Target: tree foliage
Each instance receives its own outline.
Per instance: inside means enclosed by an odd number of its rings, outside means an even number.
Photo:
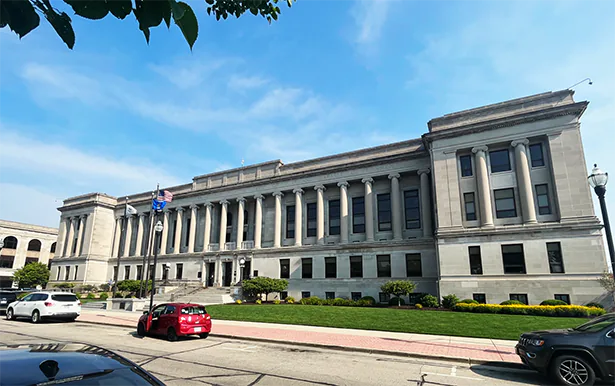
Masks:
[[[45,286],[49,280],[50,272],[48,268],[45,264],[38,262],[28,264],[21,268],[15,271],[13,276],[13,280],[18,282],[21,288],[33,288],[38,285]]]
[[[118,281],[117,289],[120,291],[133,293],[137,293],[140,289],[141,281],[139,280],[124,280],[119,282]],[[147,283],[147,291],[151,291],[152,283],[151,279]]]
[[[614,295],[615,295],[615,278],[613,273],[607,272],[605,271],[602,275],[598,280],[599,284],[608,292]]]
[[[169,29],[172,22],[179,27],[184,37],[191,49],[197,39],[199,30],[197,17],[192,8],[185,2],[174,0],[56,0],[54,4],[63,3],[77,15],[90,20],[97,20],[105,18],[110,14],[117,19],[125,20],[131,13],[135,18],[148,44],[150,37],[150,29],[159,26],[163,21]],[[75,33],[73,29],[71,17],[65,12],[53,7],[50,0],[1,0],[0,5],[0,28],[8,27],[22,38],[40,25],[39,13],[43,15],[69,49],[73,49],[75,42]],[[264,18],[270,23],[278,18],[281,12],[278,6],[279,0],[205,0],[207,4],[207,15],[215,16],[216,20],[225,19],[232,15],[238,18],[247,12]],[[293,0],[284,0],[290,8]]]
[[[401,300],[399,300],[401,296],[406,296],[414,291],[416,284],[411,281],[407,280],[395,280],[384,283],[381,287],[381,291],[386,294],[395,296],[398,300],[398,306],[401,306]]]
[[[258,276],[251,279],[242,281],[242,290],[245,295],[250,296],[258,296],[265,295],[267,302],[268,298],[268,294],[277,292],[281,292],[286,290],[288,286],[288,281],[283,279],[276,279],[262,276]]]

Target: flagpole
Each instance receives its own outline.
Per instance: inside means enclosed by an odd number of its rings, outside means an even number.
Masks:
[[[156,190],[152,194],[152,201],[150,207],[150,225],[146,240],[146,244],[147,248],[146,252],[143,256],[141,281],[140,286],[140,297],[143,298],[143,293],[147,294],[147,289],[149,282],[149,278],[150,272],[149,268],[150,264],[150,259],[153,241],[152,234],[154,231],[155,220],[154,215],[153,201],[155,198],[159,189],[159,184],[157,184]],[[145,285],[144,282],[144,277],[145,279]]]
[[[115,295],[117,292],[117,287],[119,274],[120,264],[120,255],[119,251],[123,245],[125,249],[125,242],[127,226],[128,217],[127,216],[128,201],[128,197],[125,197],[124,219],[123,219],[121,232],[120,237],[120,248],[118,248],[118,253],[116,267],[114,277],[114,282],[112,291],[112,295]],[[126,250],[121,252],[126,253]]]

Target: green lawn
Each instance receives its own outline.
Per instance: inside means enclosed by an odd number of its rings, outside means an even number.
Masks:
[[[347,307],[293,305],[211,305],[206,308],[213,319],[292,324],[373,330],[414,333],[517,340],[521,333],[536,330],[573,327],[585,323],[587,319],[575,318],[469,313],[441,311],[425,311],[401,309]]]

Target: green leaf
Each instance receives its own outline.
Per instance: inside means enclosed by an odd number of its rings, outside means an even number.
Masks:
[[[132,0],[107,0],[106,4],[109,10],[115,17],[119,19],[123,19],[127,16],[132,12]]]
[[[17,0],[2,0],[0,4],[1,6],[0,11],[2,14],[0,25],[4,26],[8,25],[12,31],[18,34],[19,37],[22,38],[34,29],[38,27],[40,23],[40,18],[32,5],[29,1]]]
[[[176,3],[182,8],[184,12],[182,17],[178,20],[174,14],[175,22],[178,25],[190,47],[191,50],[198,36],[198,22],[196,17],[191,7],[187,4],[183,2]]]
[[[105,0],[64,0],[65,3],[69,4],[77,15],[87,18],[87,19],[96,20],[104,18],[109,12],[107,4]]]
[[[287,3],[288,7],[292,7],[292,0],[287,0]]]
[[[183,17],[185,12],[184,8],[180,6],[178,2],[175,0],[169,0],[170,5],[173,18],[175,21],[179,20]]]
[[[73,49],[75,42],[75,34],[72,26],[70,17],[64,12],[60,14],[56,13],[52,7],[43,11],[46,18],[60,37],[62,39],[69,49]]]

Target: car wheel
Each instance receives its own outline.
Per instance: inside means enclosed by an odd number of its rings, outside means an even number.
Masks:
[[[6,319],[9,320],[15,320],[14,313],[13,309],[7,309],[6,314]]]
[[[137,327],[137,335],[141,337],[144,337],[146,334],[144,325],[141,323],[139,323]]]
[[[168,329],[167,334],[167,340],[172,342],[177,341],[178,338],[176,333],[175,329],[171,327],[171,328]]]
[[[200,336],[199,337],[202,339],[206,339],[209,335],[209,333],[202,333],[198,335]]]
[[[34,323],[39,323],[40,321],[40,312],[37,310],[35,310],[32,314],[31,318],[31,322]]]
[[[564,355],[556,358],[553,363],[551,371],[551,374],[561,385],[588,386],[594,385],[596,377],[593,369],[587,361],[577,356]]]

